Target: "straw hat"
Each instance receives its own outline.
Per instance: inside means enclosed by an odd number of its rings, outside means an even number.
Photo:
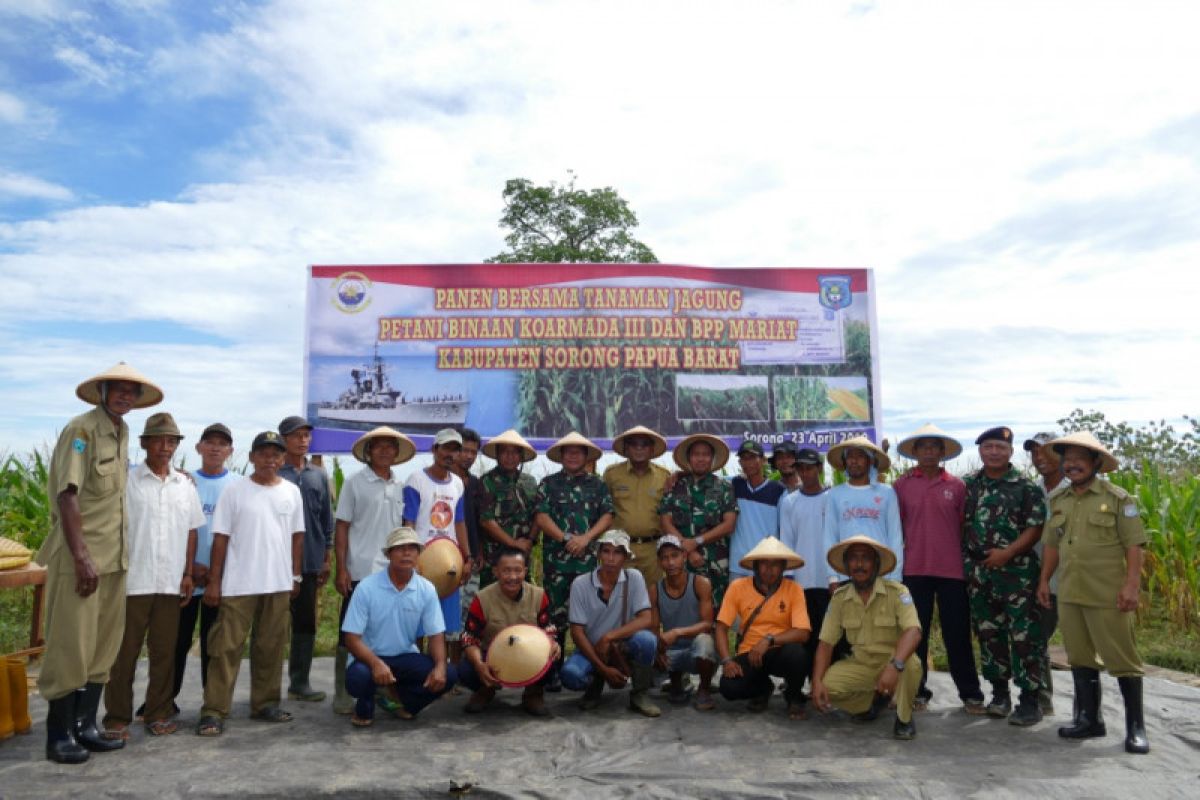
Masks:
[[[182,441],[184,437],[171,414],[164,412],[160,412],[151,415],[146,421],[140,437],[170,436]]]
[[[871,547],[878,553],[880,562],[879,575],[885,575],[891,572],[895,568],[897,561],[895,554],[887,547],[864,535],[856,535],[838,543],[831,547],[827,554],[827,562],[837,573],[846,574],[846,568],[844,564],[844,554],[852,546],[856,544],[864,544]]]
[[[1092,433],[1085,431],[1078,431],[1053,440],[1047,443],[1048,447],[1061,458],[1067,446],[1077,446],[1082,447],[1100,455],[1101,461],[1098,471],[1105,473],[1115,471],[1120,467],[1117,460]]]
[[[352,452],[355,458],[363,463],[370,463],[366,451],[367,446],[373,439],[394,439],[398,445],[398,453],[392,465],[398,465],[406,462],[415,456],[416,449],[414,443],[405,435],[387,426],[379,426],[364,434],[352,444]]]
[[[76,390],[77,397],[85,402],[99,406],[101,402],[100,383],[107,381],[128,381],[142,385],[142,394],[134,401],[133,408],[141,409],[156,405],[164,399],[162,390],[124,362],[120,362],[105,371],[79,384]]]
[[[453,594],[458,587],[464,564],[461,552],[457,543],[447,537],[436,537],[427,542],[418,559],[417,568],[418,572],[433,584],[441,600]]]
[[[482,452],[491,459],[498,460],[498,447],[502,445],[517,446],[522,452],[522,462],[528,462],[536,459],[537,455],[533,447],[514,429],[509,429],[489,440],[482,448]]]
[[[927,423],[902,440],[897,446],[897,451],[902,455],[913,460],[917,460],[914,448],[917,441],[923,438],[931,438],[940,439],[944,442],[945,448],[943,459],[949,460],[957,457],[963,451],[960,443],[933,424]]]
[[[664,438],[656,432],[644,426],[638,425],[623,432],[613,439],[612,446],[613,451],[619,455],[628,457],[625,451],[625,442],[627,438],[635,436],[643,436],[652,440],[652,449],[651,458],[657,458],[665,453],[667,449],[667,444]]]
[[[546,457],[556,463],[561,463],[561,449],[568,446],[583,446],[587,451],[586,461],[596,461],[603,455],[601,450],[589,440],[577,432],[572,431],[560,439],[546,451]]]
[[[542,678],[551,667],[552,641],[542,629],[530,624],[519,624],[509,626],[499,631],[491,642],[485,661],[500,684],[510,688],[524,687],[535,683]]]
[[[763,560],[786,560],[786,569],[795,569],[803,566],[805,562],[801,557],[785,545],[777,537],[769,536],[763,539],[738,562],[743,569],[753,570],[753,562]]]
[[[856,448],[864,450],[873,456],[876,468],[880,472],[886,472],[890,467],[890,459],[884,451],[864,436],[857,436],[846,440],[830,448],[827,453],[827,462],[835,469],[845,471],[844,454],[846,450]]]
[[[725,466],[729,458],[729,448],[721,438],[710,434],[699,433],[688,436],[678,443],[673,452],[674,461],[680,468],[686,471],[691,470],[687,458],[688,452],[692,444],[703,441],[711,445],[714,453],[711,471],[716,472]]]

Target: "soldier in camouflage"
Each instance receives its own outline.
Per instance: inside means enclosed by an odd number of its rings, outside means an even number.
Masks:
[[[533,477],[521,471],[521,464],[536,459],[536,452],[515,430],[509,430],[491,439],[482,449],[484,454],[496,461],[498,465],[481,477],[482,495],[480,514],[480,525],[483,532],[483,564],[480,574],[480,589],[495,582],[494,567],[498,554],[507,548],[521,550],[529,560],[533,543],[532,530],[537,484]]]
[[[569,629],[568,608],[571,585],[575,578],[595,570],[597,562],[592,544],[612,523],[614,507],[609,489],[601,478],[587,471],[587,463],[600,459],[602,452],[582,435],[572,431],[547,450],[547,458],[562,465],[562,470],[546,477],[539,486],[534,505],[535,513],[534,522],[543,534],[543,586],[549,598],[551,619],[559,633],[560,657],[546,687],[547,691],[561,691],[558,672],[565,654],[565,636]]]
[[[712,584],[714,610],[719,607],[729,580],[729,538],[737,521],[738,508],[731,484],[714,474],[728,462],[729,451],[724,442],[717,437],[706,434],[694,434],[680,441],[674,451],[674,461],[684,472],[665,493],[659,507],[662,533],[680,536],[686,553],[689,572],[707,577]]]
[[[1011,724],[1029,727],[1042,719],[1037,695],[1043,684],[1042,672],[1045,643],[1041,627],[1043,613],[1035,598],[1041,563],[1032,548],[1039,541],[1046,514],[1045,498],[1040,488],[1011,465],[1013,434],[1007,426],[987,430],[976,439],[983,468],[966,477],[963,547],[972,619],[980,647],[982,676],[993,684],[993,696],[986,713],[994,717],[1007,717]],[[1013,711],[1008,686],[1011,677],[1020,690],[1018,707]]]

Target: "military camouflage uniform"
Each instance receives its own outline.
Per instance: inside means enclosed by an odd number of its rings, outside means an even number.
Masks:
[[[501,467],[497,466],[482,476],[481,481],[482,491],[480,521],[492,520],[514,539],[531,539],[537,484],[533,477],[522,472],[506,473]],[[483,566],[480,573],[480,588],[486,587],[497,580],[492,569],[502,546],[490,538],[486,532],[481,532],[483,551]]]
[[[1000,569],[987,569],[981,563],[987,550],[1006,547],[1017,539],[1026,528],[1042,526],[1046,518],[1045,497],[1040,488],[1010,465],[1008,471],[999,479],[990,478],[981,470],[965,478],[966,492],[963,545],[972,619],[980,646],[981,674],[990,682],[1007,682],[1011,677],[1022,692],[1035,692],[1043,685],[1042,666],[1045,643],[1041,627],[1042,609],[1034,599],[1041,567],[1036,553],[1031,550],[1013,559]]]
[[[538,488],[535,503],[535,512],[547,514],[567,536],[584,534],[605,514],[614,514],[614,506],[607,486],[600,477],[587,473],[570,476],[563,470],[545,477]],[[544,536],[542,556],[543,572],[543,585],[550,600],[551,620],[560,632],[569,630],[568,605],[571,584],[575,577],[596,569],[595,549],[589,547],[583,557],[572,557],[566,549],[565,542],[559,542]]]
[[[720,524],[725,513],[739,511],[731,484],[712,473],[700,478],[688,473],[678,479],[670,492],[664,495],[658,509],[660,514],[670,514],[673,523],[683,538],[694,538]],[[687,571],[706,576],[712,584],[714,609],[718,609],[729,582],[729,537],[724,537],[714,542],[707,542],[700,547],[706,562],[699,570],[688,563]]]

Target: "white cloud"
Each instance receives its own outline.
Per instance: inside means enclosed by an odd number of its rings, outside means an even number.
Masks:
[[[45,200],[66,201],[74,199],[74,194],[70,189],[44,180],[36,177],[9,172],[0,172],[0,200],[7,198],[29,198]]]
[[[17,97],[4,91],[0,91],[0,123],[11,124],[17,124],[25,120],[26,116],[26,105]]]

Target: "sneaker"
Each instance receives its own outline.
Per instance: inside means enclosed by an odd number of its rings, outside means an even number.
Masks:
[[[1008,724],[1025,727],[1034,725],[1042,720],[1042,715],[1036,695],[1027,695],[1023,693],[1019,700],[1018,706],[1008,717]]]
[[[894,738],[901,740],[911,740],[915,738],[916,734],[916,730],[915,723],[911,720],[907,722],[903,722],[897,717],[894,723],[893,732]]]
[[[1009,716],[1012,710],[1011,699],[1009,695],[1002,695],[994,694],[991,702],[987,705],[985,710],[987,715],[994,718],[1004,718]]]
[[[981,697],[968,699],[963,701],[963,711],[969,715],[982,716],[988,713],[984,699]]]

